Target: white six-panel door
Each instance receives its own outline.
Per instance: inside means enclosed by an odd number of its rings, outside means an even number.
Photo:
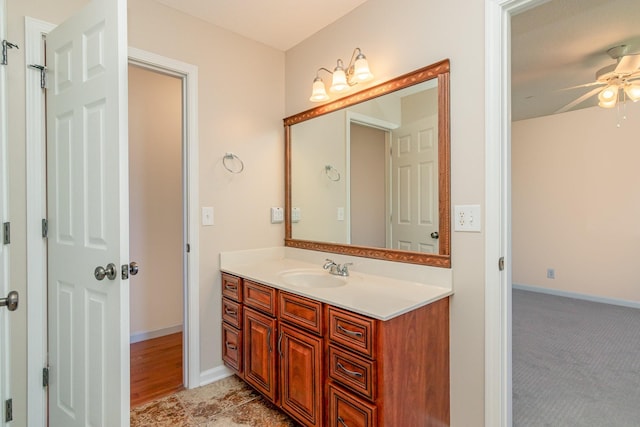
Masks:
[[[393,214],[391,231],[393,248],[428,253],[438,253],[438,240],[431,237],[431,233],[439,231],[438,214],[438,139],[437,116],[431,116],[400,127],[392,132],[392,144]]]
[[[129,300],[128,281],[121,279],[121,267],[128,264],[127,80],[126,0],[92,0],[81,12],[60,25],[47,36],[48,87],[47,92],[47,159],[49,237],[48,242],[49,261],[48,286],[49,328],[48,332],[50,373],[49,400],[49,425],[53,427],[100,426],[108,427],[129,425]],[[115,265],[115,277],[97,280],[93,271],[99,266],[106,267],[111,263]]]

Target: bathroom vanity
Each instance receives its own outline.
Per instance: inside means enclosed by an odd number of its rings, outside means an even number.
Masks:
[[[449,297],[452,293],[450,288],[351,271],[348,277],[332,276],[318,264],[284,257],[258,261],[222,262],[222,329],[223,361],[228,368],[297,421],[306,426],[356,427],[371,426],[414,426],[449,425]]]

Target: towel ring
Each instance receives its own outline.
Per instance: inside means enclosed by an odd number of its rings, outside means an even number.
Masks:
[[[244,164],[242,160],[236,155],[232,153],[226,153],[223,158],[223,165],[228,171],[232,173],[237,174],[241,173],[244,169]],[[239,169],[235,169],[229,166],[227,162],[228,160],[232,160],[230,161],[236,160],[240,163],[240,167]]]
[[[337,169],[330,165],[326,165],[325,168],[325,173],[329,179],[330,180],[336,182],[340,180],[341,176]]]

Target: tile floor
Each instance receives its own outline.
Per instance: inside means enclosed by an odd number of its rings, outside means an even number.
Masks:
[[[272,427],[295,427],[299,425],[278,410],[242,381],[233,376],[196,389],[182,391],[131,409],[131,427],[153,426],[158,427],[243,427],[247,426]]]

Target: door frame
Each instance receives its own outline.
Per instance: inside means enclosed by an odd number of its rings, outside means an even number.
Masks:
[[[485,426],[511,427],[512,423],[512,307],[511,176],[511,30],[510,25],[511,17],[544,3],[550,0],[485,0],[485,219],[485,386],[484,390],[485,404]],[[504,267],[502,271],[498,268],[499,260],[504,257]]]
[[[0,65],[0,224],[9,221],[8,167],[8,120],[7,65]],[[4,400],[11,397],[11,384],[12,378],[10,377],[11,367],[9,338],[10,330],[9,324],[10,320],[8,309],[0,307],[0,402],[2,406],[0,410],[0,425],[5,426]],[[0,294],[0,298],[5,298],[10,289],[10,260],[9,255],[10,245],[6,245],[0,239]],[[0,41],[7,39],[6,6],[6,0],[0,0]],[[3,237],[3,230],[0,229],[0,237]]]
[[[44,91],[40,88],[40,71],[29,68],[29,64],[42,64],[44,60],[44,50],[42,40],[56,25],[25,16],[26,153],[27,209],[27,292],[29,296],[29,304],[27,310],[27,330],[29,350],[27,354],[27,395],[29,412],[28,427],[41,427],[47,424],[47,394],[42,385],[42,370],[47,364],[47,312],[46,283],[47,261],[46,240],[42,238],[42,219],[46,217],[46,164]],[[186,256],[184,300],[183,369],[183,381],[186,388],[193,388],[200,385],[199,279],[199,241],[198,226],[199,222],[198,103],[198,67],[146,51],[129,47],[128,55],[130,63],[182,77],[184,90],[183,97],[183,149],[186,154],[184,164],[186,174],[183,188],[186,201],[186,238],[191,250]]]

